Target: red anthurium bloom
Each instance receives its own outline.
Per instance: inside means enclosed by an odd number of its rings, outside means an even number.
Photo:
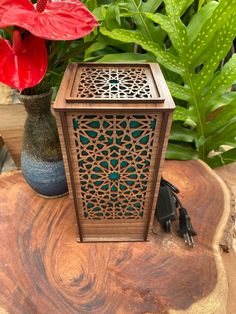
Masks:
[[[47,68],[47,50],[45,40],[41,38],[36,37],[32,34],[28,34],[22,39],[19,31],[15,30],[13,33],[13,45],[11,46],[10,42],[0,37],[0,81],[12,87],[16,88],[21,91],[25,88],[32,87],[38,84],[43,78],[46,72]]]
[[[55,1],[39,0],[35,6],[28,0],[0,0],[0,28],[8,26],[18,26],[26,29],[36,36],[47,39],[54,40],[71,40],[81,38],[90,33],[98,24],[98,23],[94,15],[78,0],[65,0]]]

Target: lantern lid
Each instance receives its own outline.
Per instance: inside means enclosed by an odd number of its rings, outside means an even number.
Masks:
[[[78,108],[82,109],[89,108],[98,108],[101,104],[108,108],[120,108],[125,109],[143,107],[163,107],[171,109],[175,107],[158,64],[148,63],[143,64],[137,63],[126,64],[116,63],[80,63],[69,65],[66,71],[58,94],[59,94],[54,105],[54,110],[61,109]],[[171,98],[172,101],[167,103],[165,100]],[[63,104],[62,101],[62,94],[63,96]]]

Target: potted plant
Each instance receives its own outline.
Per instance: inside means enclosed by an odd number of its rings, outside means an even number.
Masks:
[[[67,192],[67,187],[63,162],[55,119],[51,112],[52,87],[60,82],[60,75],[72,56],[79,53],[81,47],[85,49],[87,44],[83,45],[77,40],[89,34],[97,25],[96,19],[88,9],[78,0],[57,0],[51,1],[39,0],[34,4],[29,0],[5,0],[0,2],[0,26],[3,37],[0,37],[0,81],[18,90],[20,99],[23,103],[28,114],[25,124],[25,128],[21,158],[22,173],[29,184],[38,194],[49,197],[61,195]]]

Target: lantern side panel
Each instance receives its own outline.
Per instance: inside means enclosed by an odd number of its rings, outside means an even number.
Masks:
[[[67,114],[67,123],[69,128],[71,151],[73,162],[73,169],[77,190],[77,195],[79,206],[79,215],[82,226],[83,238],[89,240],[96,237],[106,241],[106,237],[118,240],[125,237],[126,240],[144,240],[148,217],[152,208],[154,185],[156,181],[156,177],[153,171],[158,148],[158,142],[162,117],[162,113],[142,114],[115,114],[111,113],[103,114],[81,114],[74,112]]]

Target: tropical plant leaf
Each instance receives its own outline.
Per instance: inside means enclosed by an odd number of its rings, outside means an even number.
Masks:
[[[198,159],[198,155],[196,150],[189,145],[187,146],[188,145],[178,144],[180,145],[174,144],[169,142],[167,151],[166,156],[167,159],[174,159],[185,160],[194,159]]]
[[[196,13],[190,21],[187,27],[187,35],[189,42],[190,43],[194,42],[198,34],[203,26],[209,19],[212,15],[217,6],[218,6],[219,2],[215,1],[211,1],[208,3]]]
[[[217,7],[214,11],[210,18],[206,21],[191,46],[190,44],[188,57],[190,62],[193,64],[201,55],[214,41],[214,36],[217,31],[226,23],[228,19],[231,14],[235,15],[236,13],[235,8],[236,4],[236,0],[224,0],[220,1]]]
[[[188,143],[194,142],[194,140],[197,136],[197,135],[196,131],[195,131],[183,126],[179,120],[177,123],[177,121],[173,123],[172,127],[172,131],[170,135],[170,139],[175,141],[179,141],[190,142]]]
[[[216,70],[219,66],[221,60],[226,56],[230,49],[233,41],[235,37],[236,21],[236,17],[232,14],[228,19],[226,23],[219,29],[214,38],[214,42],[206,55],[206,60],[203,67],[198,76],[195,82],[195,86],[199,90],[206,86],[206,85],[211,79]]]
[[[208,164],[212,167],[218,167],[223,166],[236,161],[236,148],[233,148],[225,152],[219,154],[213,157],[207,159]]]
[[[214,118],[214,119],[208,122],[206,130],[207,130],[207,134],[210,135],[214,134],[217,130],[221,130],[228,124],[236,121],[236,104],[235,102],[231,103],[233,104],[227,105],[219,109]]]
[[[182,0],[176,1],[170,0],[166,0],[165,2],[166,6],[166,10],[169,16],[174,15],[176,15],[181,16],[186,10],[194,1],[195,0]]]
[[[166,78],[169,89],[177,105],[173,118],[173,123],[167,155],[168,158],[189,159],[201,158],[212,165],[218,165],[221,159],[233,160],[233,150],[229,153],[223,152],[221,156],[209,158],[211,151],[219,151],[222,144],[228,144],[235,148],[236,136],[236,92],[231,91],[231,87],[236,81],[236,55],[231,53],[233,42],[236,35],[236,0],[225,0],[217,1],[213,0],[199,1],[198,6],[191,0],[169,0],[159,1],[149,0],[145,1],[139,0],[116,0],[112,5],[118,5],[121,15],[121,22],[108,28],[104,23],[99,29],[105,40],[112,40],[117,43],[116,48],[123,43],[130,44],[134,52],[142,52],[134,55],[129,50],[124,56],[124,60],[142,60],[143,56],[148,57],[152,54],[161,67]],[[116,53],[113,60],[122,61],[121,53]],[[112,55],[110,54],[102,59],[112,61]],[[124,22],[128,23],[126,28]]]
[[[141,33],[146,36],[149,40],[156,41],[157,41],[157,37],[158,33],[158,27],[156,27],[146,16],[142,13],[148,12],[152,13],[156,12],[156,11],[162,2],[163,1],[148,0],[145,2],[141,0],[125,0],[118,3],[122,4],[123,9],[125,4],[125,10],[126,16],[132,16],[136,27],[134,28],[140,33]]]
[[[108,31],[108,30],[102,27],[101,26],[100,30],[102,34],[108,36],[112,38],[120,41],[139,44],[141,47],[147,51],[151,52],[156,56],[157,60],[161,63],[167,68],[175,72],[179,73],[183,73],[184,69],[183,66],[182,61],[177,58],[172,54],[165,51],[156,43],[150,40],[144,35],[135,31],[126,30],[122,29],[116,29],[112,31]]]
[[[99,58],[98,62],[139,62],[155,62],[155,56],[154,58],[153,54],[145,53],[147,54],[133,53],[117,53],[115,54],[107,54],[100,58]]]
[[[167,81],[168,87],[173,97],[175,97],[182,100],[189,101],[192,99],[192,96],[190,88],[187,86],[182,86],[173,82]]]
[[[236,78],[236,54],[234,54],[231,58],[224,66],[220,72],[218,72],[214,79],[212,81],[208,88],[205,89],[203,95],[201,99],[201,102],[205,104],[205,110],[211,111],[211,107],[209,106],[212,102],[214,99],[214,101],[228,89],[231,87]]]
[[[151,14],[150,13],[146,14],[146,16],[156,23],[159,23],[162,28],[167,32],[170,38],[173,45],[177,51],[179,55],[185,58],[186,52],[187,49],[188,51],[187,42],[187,33],[185,25],[182,22],[179,17],[174,14],[174,15],[169,16],[165,16],[161,14]],[[171,7],[171,2],[170,0],[169,7]]]
[[[176,106],[176,108],[174,112],[173,119],[173,121],[187,121],[188,119],[195,120],[196,118],[194,114],[188,109],[180,106]]]
[[[98,5],[97,0],[86,0],[84,1],[83,1],[87,8],[91,11],[92,11],[96,8],[97,8]]]
[[[236,121],[234,121],[232,122],[227,124],[223,127],[219,129],[211,136],[207,139],[205,144],[207,145],[209,151],[218,149],[221,145],[226,144],[230,144],[235,143],[236,145]]]

